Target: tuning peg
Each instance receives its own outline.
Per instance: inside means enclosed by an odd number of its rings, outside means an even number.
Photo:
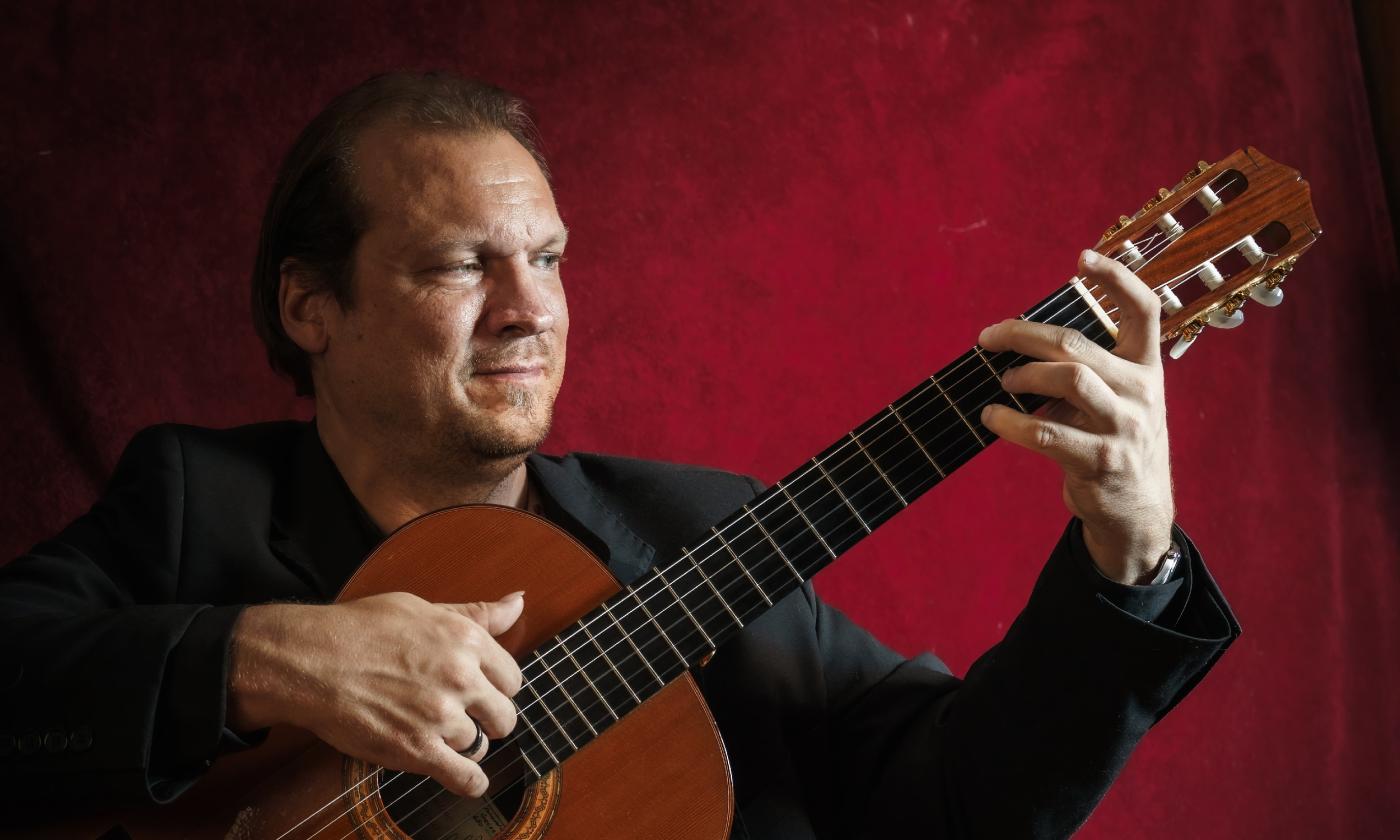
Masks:
[[[1204,329],[1204,323],[1198,318],[1186,323],[1182,328],[1180,336],[1169,352],[1169,357],[1173,359],[1179,359],[1194,342]]]
[[[1180,359],[1189,348],[1195,342],[1195,336],[1188,336],[1184,335],[1178,338],[1178,339],[1170,350],[1168,356],[1173,359]]]
[[[1269,307],[1273,307],[1278,306],[1282,302],[1284,295],[1283,289],[1276,287],[1270,287],[1264,284],[1259,284],[1250,290],[1249,297],[1264,306]]]
[[[1207,322],[1210,326],[1222,329],[1232,329],[1243,323],[1244,315],[1240,309],[1235,309],[1232,313],[1221,309],[1217,309],[1209,314],[1207,318]]]
[[[1174,314],[1182,309],[1183,305],[1179,298],[1169,286],[1163,286],[1159,291],[1159,297],[1162,303],[1161,309],[1165,314],[1170,315]]]

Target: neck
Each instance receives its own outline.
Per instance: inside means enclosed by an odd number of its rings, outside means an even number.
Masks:
[[[454,469],[444,469],[441,459],[430,459],[431,463],[419,464],[393,446],[379,444],[374,437],[349,425],[333,411],[324,413],[318,411],[316,422],[322,444],[352,493],[376,525],[385,533],[390,533],[418,516],[455,505],[485,503],[524,508],[526,498],[527,474],[524,455],[460,465]]]

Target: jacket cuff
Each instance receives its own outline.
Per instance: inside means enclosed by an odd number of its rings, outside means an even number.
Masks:
[[[1183,556],[1174,579],[1158,585],[1133,585],[1120,583],[1105,576],[1094,561],[1084,540],[1082,519],[1074,518],[1069,525],[1064,538],[1073,562],[1088,585],[1112,605],[1140,620],[1170,626],[1171,615],[1167,615],[1167,622],[1162,620],[1169,606],[1180,606],[1175,597],[1184,589],[1189,597],[1192,561],[1187,557],[1187,547],[1190,543],[1183,532],[1174,524],[1172,528],[1172,539],[1182,550]],[[1172,612],[1179,617],[1179,609]]]
[[[166,802],[182,793],[210,766],[220,753],[253,745],[225,727],[226,701],[232,631],[244,605],[207,607],[196,614],[168,658],[162,680],[153,733],[148,778],[151,795],[157,802]]]

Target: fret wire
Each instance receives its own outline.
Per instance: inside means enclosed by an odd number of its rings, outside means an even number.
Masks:
[[[946,478],[946,473],[925,447],[920,439],[908,425],[892,403],[888,407],[892,414],[898,421],[908,435],[915,443],[937,472],[941,478]]]
[[[638,705],[642,702],[640,698],[632,688],[626,679],[588,628],[588,621],[579,623],[580,628],[588,638],[594,648],[598,650],[600,657],[609,667],[618,678],[620,682]]]
[[[602,605],[604,612],[622,636],[628,643],[636,654],[638,658],[659,684],[664,687],[667,683],[658,674],[627,631],[617,620],[613,615],[606,600]]]
[[[524,761],[537,780],[542,777],[542,774],[533,761],[531,761],[528,755],[528,750],[522,747],[518,751],[520,756]],[[518,706],[516,706],[517,714],[517,718],[523,719]]]
[[[784,486],[780,480],[775,484],[778,488],[787,498],[806,525],[809,530],[813,533],[830,556],[833,561],[839,556],[833,551],[819,531],[817,531],[810,520],[793,497]]]
[[[980,345],[974,345],[974,350],[977,356],[992,373],[995,379],[1000,380],[1000,375],[994,366],[986,357]],[[1023,413],[1030,413],[1014,392],[1006,391],[1010,398]]]
[[[972,433],[975,439],[985,447],[987,444],[977,432],[975,428],[957,405],[947,393],[934,375],[929,377],[939,392],[962,420]]]
[[[800,586],[805,583],[805,579],[789,559],[759,519],[745,503],[742,508],[747,515],[752,519],[762,534],[797,580]]]
[[[560,760],[531,721],[517,705],[518,718],[523,721],[556,766],[560,763]],[[522,684],[522,690],[528,688],[535,698],[535,703],[528,704],[532,707],[542,705],[542,699],[538,691],[532,686],[527,678]],[[564,736],[566,740],[572,741],[549,709],[545,706],[545,711],[554,722]]]
[[[712,531],[719,540],[724,549],[729,553],[740,570],[760,596],[767,606],[772,606],[772,601],[744,563],[740,559],[738,554],[720,532],[717,527],[712,526]]]
[[[658,565],[655,570],[658,577],[675,598],[678,604],[705,641],[710,650],[714,650],[716,646],[711,638],[684,602],[682,598],[665,575],[662,567]]]
[[[629,585],[623,589],[642,610],[650,621],[656,628],[682,664],[682,669],[689,668],[689,663],[656,619],[643,600],[638,597],[633,587]]]
[[[902,507],[907,507],[909,504],[885,472],[878,463],[868,451],[853,430],[848,435],[861,451],[901,504]]]
[[[682,548],[682,556],[689,561],[699,574],[724,609],[728,613],[739,629],[742,629],[744,625],[742,621],[734,611],[715,585],[710,576],[705,573],[689,549]]]
[[[620,717],[602,693],[587,674],[584,668],[578,661],[573,651],[566,647],[563,648],[567,656],[577,670],[579,674],[602,703],[608,713],[614,721],[620,720]]]
[[[867,534],[871,534],[872,530],[852,504],[845,494],[822,465],[818,459],[814,458],[811,462],[817,466],[818,470],[831,486],[841,500],[851,512]]]
[[[546,663],[537,651],[534,656],[535,660],[543,667],[545,672],[558,688],[565,699],[595,738],[598,733],[570,693],[564,686],[547,662]],[[568,738],[576,751],[579,747],[565,732],[566,738]],[[546,712],[550,713],[547,705]]]

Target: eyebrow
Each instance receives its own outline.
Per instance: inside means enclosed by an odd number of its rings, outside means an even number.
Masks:
[[[477,250],[485,243],[486,239],[480,236],[465,236],[449,234],[429,241],[420,247],[422,251],[430,253],[438,253],[451,250]],[[538,247],[561,247],[568,241],[569,233],[567,226],[561,226],[559,230],[541,243]]]

